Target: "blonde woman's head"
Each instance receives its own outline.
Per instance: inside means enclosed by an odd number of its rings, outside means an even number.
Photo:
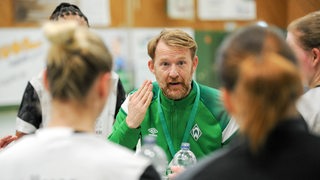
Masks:
[[[81,26],[77,23],[72,21],[66,22],[50,22],[44,26],[44,32],[51,45],[50,46],[47,58],[47,71],[46,76],[48,88],[53,99],[56,99],[66,101],[75,101],[84,102],[89,91],[97,78],[101,75],[111,72],[113,63],[111,54],[106,46],[100,37],[85,27]]]

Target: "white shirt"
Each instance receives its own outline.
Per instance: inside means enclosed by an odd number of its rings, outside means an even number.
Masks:
[[[117,86],[119,79],[119,77],[116,73],[112,71],[112,82],[110,91],[105,107],[100,115],[97,119],[95,129],[97,135],[105,139],[111,133],[114,120],[114,117],[117,100]],[[46,127],[49,121],[51,108],[50,103],[51,100],[50,95],[44,87],[43,83],[43,79],[44,71],[37,76],[30,79],[30,83],[33,87],[39,98],[40,102],[42,117],[42,121],[39,128]],[[29,134],[35,132],[37,129],[32,123],[28,122],[28,120],[17,117],[16,122],[16,130],[24,133]]]
[[[297,104],[297,108],[300,113],[302,116],[306,121],[308,125],[310,130],[313,134],[320,135],[320,87],[316,87],[309,90],[303,95],[302,95]]]
[[[66,128],[45,128],[37,131],[35,134],[25,136],[16,142],[14,146],[11,146],[0,152],[0,176],[2,180],[30,180],[34,179],[39,180],[50,179],[61,180],[59,179],[70,180],[92,180],[113,179],[118,180],[139,179],[145,170],[150,164],[149,160],[142,157],[134,156],[133,152],[116,144],[97,138],[94,134],[86,133],[75,133],[72,129]]]

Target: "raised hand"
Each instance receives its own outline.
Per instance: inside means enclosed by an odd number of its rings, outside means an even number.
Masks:
[[[142,122],[144,118],[153,96],[152,89],[152,83],[150,80],[146,80],[138,90],[133,94],[129,96],[128,109],[128,114],[126,118],[126,122],[129,127],[131,128],[135,128],[139,127]]]

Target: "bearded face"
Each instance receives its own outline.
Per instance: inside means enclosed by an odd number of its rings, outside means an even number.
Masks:
[[[154,60],[149,60],[149,68],[154,74],[159,85],[165,96],[170,99],[177,100],[181,99],[187,96],[191,89],[191,83],[193,74],[197,66],[198,62],[197,56],[192,60],[190,49],[186,48],[174,47],[166,45],[163,41],[159,41],[155,52],[155,56]]]

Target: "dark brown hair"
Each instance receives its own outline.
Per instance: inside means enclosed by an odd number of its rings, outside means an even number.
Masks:
[[[56,21],[61,17],[72,15],[77,15],[85,20],[88,26],[89,26],[89,22],[87,17],[83,14],[79,7],[73,4],[68,3],[64,2],[60,4],[59,4],[52,13],[49,19],[52,21]]]

